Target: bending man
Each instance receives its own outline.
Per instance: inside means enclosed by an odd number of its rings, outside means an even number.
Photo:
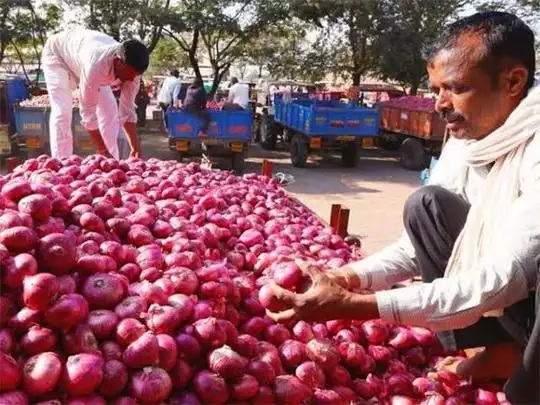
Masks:
[[[140,84],[140,75],[148,68],[149,56],[147,48],[140,42],[134,39],[120,43],[107,35],[96,31],[78,28],[51,35],[45,43],[42,58],[42,64],[51,105],[50,128],[50,137],[51,153],[53,157],[61,158],[73,154],[72,115],[72,91],[79,87],[81,123],[89,133],[98,153],[119,158],[117,138],[121,122],[127,135],[132,157],[139,157],[140,147],[136,129],[137,118],[135,100]],[[121,93],[118,105],[111,89],[112,84],[119,85]]]

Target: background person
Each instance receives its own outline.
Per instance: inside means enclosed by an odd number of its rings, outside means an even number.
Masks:
[[[202,126],[199,132],[199,137],[208,137],[208,128],[211,122],[211,117],[206,109],[207,97],[202,80],[197,77],[187,89],[185,98],[183,102],[183,107],[186,112],[194,115],[202,121]]]
[[[117,138],[121,122],[125,130],[131,150],[130,155],[137,158],[140,153],[140,145],[136,130],[137,116],[135,109],[135,99],[140,85],[139,76],[146,71],[149,61],[148,49],[139,41],[132,39],[119,43],[108,35],[92,30],[77,28],[51,35],[46,41],[42,56],[42,64],[51,106],[50,125],[50,140],[52,157],[62,158],[73,154],[72,113],[72,91],[79,87],[80,91],[80,105],[81,123],[89,133],[99,153],[119,157]],[[117,85],[121,90],[120,100],[118,105],[111,89],[111,85]]]
[[[249,99],[250,89],[248,84],[243,83],[239,83],[237,78],[233,77],[230,82],[231,86],[230,85],[227,101],[223,107],[223,110],[231,110],[229,111],[248,109],[249,107]]]
[[[164,125],[167,129],[166,112],[169,107],[174,107],[177,99],[178,100],[181,87],[181,82],[179,78],[179,72],[176,68],[170,71],[170,75],[165,79],[161,87],[158,97],[158,101],[159,105],[163,112]]]

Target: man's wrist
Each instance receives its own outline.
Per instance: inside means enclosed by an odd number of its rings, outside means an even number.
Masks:
[[[375,294],[361,294],[350,292],[347,293],[343,301],[343,318],[358,320],[363,320],[376,319],[380,318],[377,301]]]

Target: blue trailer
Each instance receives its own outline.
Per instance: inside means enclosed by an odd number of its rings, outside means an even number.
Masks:
[[[208,131],[208,137],[202,138],[198,136],[203,123],[194,115],[182,110],[169,109],[166,114],[169,137],[169,144],[172,149],[176,150],[183,156],[199,156],[203,153],[212,156],[231,157],[232,167],[235,172],[240,173],[244,170],[245,157],[252,135],[253,113],[247,110],[233,111],[208,111],[212,119]]]
[[[273,149],[279,135],[290,144],[291,161],[294,166],[301,167],[305,166],[309,153],[319,151],[340,151],[343,165],[347,167],[352,167],[356,165],[359,147],[373,147],[375,138],[379,133],[379,112],[375,109],[363,108],[353,104],[348,104],[333,100],[322,100],[311,99],[307,94],[287,101],[281,97],[275,97],[273,104],[273,115],[264,115],[261,120],[260,137],[263,148],[268,149]]]

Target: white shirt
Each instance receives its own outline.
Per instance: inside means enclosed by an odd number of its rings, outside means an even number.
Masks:
[[[474,324],[486,312],[507,307],[516,302],[527,298],[529,292],[535,288],[538,275],[537,257],[540,251],[540,134],[538,133],[527,145],[520,172],[520,196],[513,204],[509,212],[500,212],[502,229],[508,241],[505,249],[493,253],[486,266],[486,271],[470,272],[451,278],[441,278],[434,281],[392,290],[378,291],[376,297],[381,318],[391,322],[427,327],[435,331],[458,329]],[[378,253],[351,265],[360,278],[361,285],[366,289],[381,290],[389,288],[396,283],[418,275],[414,250],[408,236],[404,233],[399,241]],[[469,176],[464,190],[458,190],[458,162],[464,162],[464,141],[449,139],[438,163],[432,172],[428,183],[441,186],[464,197],[470,203],[477,201],[485,183],[488,172],[487,168],[473,176]]]
[[[158,96],[158,102],[169,105],[173,104],[177,100],[180,91],[181,83],[179,79],[173,76],[168,76],[164,81]]]
[[[248,108],[249,104],[249,85],[242,83],[237,83],[230,87],[229,91],[228,100],[231,103],[237,104],[244,108]]]
[[[110,86],[117,80],[114,74],[113,59],[118,56],[123,57],[123,48],[121,44],[108,35],[88,29],[77,28],[58,33],[51,36],[47,39],[43,54],[43,64],[53,67],[60,66],[69,70],[73,80],[77,83],[80,90],[80,103],[81,123],[88,130],[94,130],[98,129],[96,109],[97,109],[99,92],[102,86]],[[119,104],[119,119],[121,124],[128,122],[133,123],[137,122],[135,98],[139,90],[140,82],[140,77],[136,76],[132,81],[121,82],[121,94]]]

